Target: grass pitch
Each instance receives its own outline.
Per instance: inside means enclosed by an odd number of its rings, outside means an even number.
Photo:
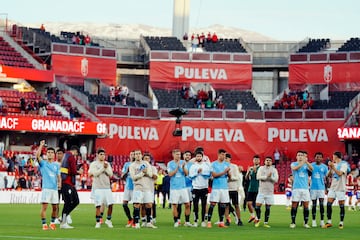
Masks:
[[[346,210],[346,213],[343,230],[338,229],[339,215],[339,207],[334,205],[333,212],[333,223],[334,227],[328,229],[314,228],[305,230],[302,226],[302,210],[299,209],[297,217],[297,226],[294,230],[289,228],[290,218],[290,211],[286,210],[284,206],[272,206],[269,223],[272,227],[268,229],[263,227],[255,228],[253,223],[246,223],[249,216],[248,211],[242,212],[242,219],[245,225],[241,227],[232,224],[228,229],[219,228],[213,224],[213,228],[209,229],[200,227],[196,228],[182,227],[174,228],[170,209],[157,208],[158,211],[157,222],[158,229],[150,229],[144,228],[138,229],[124,228],[127,221],[121,205],[115,205],[112,219],[114,226],[113,230],[104,225],[99,229],[95,229],[95,212],[93,204],[80,204],[72,214],[73,223],[74,229],[65,230],[59,228],[54,231],[50,230],[44,232],[41,227],[40,212],[40,204],[0,204],[0,210],[1,214],[0,223],[0,239],[32,239],[63,240],[67,239],[80,240],[119,239],[144,240],[160,240],[167,239],[171,240],[182,239],[218,240],[227,239],[264,239],[268,240],[273,239],[328,239],[359,239],[360,235],[360,211],[355,212]],[[217,209],[214,210],[213,222],[217,221]],[[48,209],[48,222],[50,218],[50,209]],[[182,224],[184,221],[184,217],[182,213]],[[262,217],[264,213],[264,208],[262,208]]]

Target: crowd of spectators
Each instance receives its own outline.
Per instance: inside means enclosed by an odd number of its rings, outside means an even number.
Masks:
[[[26,98],[22,97],[20,99],[20,109],[21,113],[26,114],[38,114],[41,116],[47,116],[47,106],[48,104],[46,100],[27,100]]]
[[[61,35],[65,40],[67,43],[72,44],[80,45],[84,45],[88,46],[93,45],[91,37],[87,34],[86,35],[79,31],[77,32],[73,32],[61,31]]]
[[[212,90],[206,91],[202,89],[199,89],[196,94],[197,95],[194,95],[191,89],[184,84],[180,90],[180,94],[183,99],[188,99],[194,101],[194,106],[195,108],[204,109],[224,109],[225,107],[224,101],[222,93],[216,94],[215,98],[214,95],[214,91]]]
[[[129,95],[129,90],[125,83],[122,85],[115,86],[111,85],[109,89],[110,101],[114,103],[118,103],[124,106],[128,105],[127,104],[127,100]]]
[[[313,99],[312,98],[307,90],[304,91],[300,90],[295,90],[297,91],[290,90],[288,93],[284,90],[283,96],[279,99],[274,102],[273,109],[311,109],[314,103]]]
[[[41,183],[42,179],[38,164],[35,160],[35,153],[38,147],[35,142],[31,148],[31,152],[18,153],[16,154],[10,151],[2,151],[0,155],[0,171],[7,172],[8,177],[5,174],[3,181],[3,189],[12,189],[21,190],[25,189],[32,190],[41,190]],[[89,178],[87,172],[89,165],[94,159],[94,155],[88,155],[86,159],[82,159],[81,156],[78,157],[77,162],[78,167],[84,168],[84,174],[77,176],[76,183],[77,181],[77,189],[82,190],[91,189],[91,178]],[[46,156],[46,148],[44,148],[42,154],[44,156]],[[6,154],[1,154],[4,152]]]
[[[214,32],[212,35],[209,31],[206,37],[204,33],[198,34],[193,33],[190,39],[192,48],[192,52],[196,52],[197,47],[202,48],[204,47],[206,43],[217,43],[218,41],[218,37],[216,33]],[[183,37],[184,42],[189,40],[188,34],[186,32]]]

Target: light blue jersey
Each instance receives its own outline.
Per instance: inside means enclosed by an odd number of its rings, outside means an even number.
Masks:
[[[188,188],[192,188],[192,179],[188,176],[186,176],[185,181],[186,187]],[[193,164],[192,162],[188,162],[189,163],[186,163],[185,167],[189,173],[190,170],[190,168]]]
[[[310,190],[325,190],[325,178],[328,173],[328,168],[325,164],[321,163],[320,165],[317,165],[315,162],[311,164],[313,167],[312,173],[311,180]]]
[[[129,171],[129,167],[132,162],[126,162],[123,167],[122,170],[122,174],[128,173],[127,174],[125,186],[125,189],[129,190],[133,190],[134,188],[133,181],[131,177],[130,178],[130,173],[127,171]]]
[[[185,174],[181,166],[186,162],[184,160],[180,160],[180,164],[178,169],[177,171],[174,175],[170,177],[170,190],[178,190],[186,188],[186,185]],[[173,160],[168,163],[167,168],[168,173],[172,172],[177,168],[178,164]]]
[[[41,175],[42,175],[42,188],[45,189],[58,190],[58,175],[60,175],[60,167],[58,163],[56,162],[49,162],[45,160],[41,160],[39,163]]]
[[[308,166],[305,164],[297,170],[296,171],[292,170],[292,173],[294,178],[293,185],[293,189],[309,189],[309,181],[308,170]],[[293,162],[291,165],[291,167],[295,167],[299,165],[299,163],[297,162]]]
[[[212,188],[213,189],[228,189],[228,176],[229,175],[225,174],[223,176],[217,177],[213,179]],[[211,172],[218,173],[223,172],[226,168],[230,167],[230,165],[229,163],[225,161],[221,162],[217,161],[214,161],[211,165]]]

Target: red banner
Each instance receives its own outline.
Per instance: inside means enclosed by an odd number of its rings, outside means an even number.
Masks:
[[[8,116],[4,117],[0,117],[0,130],[19,131],[44,132],[51,133],[65,133],[70,134],[93,135],[103,135],[106,131],[106,126],[104,123],[90,122],[77,121],[65,120],[59,120],[43,118],[35,118],[24,116]]]
[[[116,70],[117,66],[116,63],[116,59],[97,58],[91,57],[65,55],[57,54],[52,54],[52,64],[55,75],[74,77],[88,78],[101,79],[106,85],[116,84]]]
[[[239,86],[244,89],[251,89],[252,79],[252,64],[239,64],[203,63],[193,62],[189,63],[185,62],[160,62],[150,61],[150,82],[172,82],[176,83],[179,82],[183,83],[188,82],[188,83],[193,82],[213,83],[220,84],[229,84]]]
[[[338,136],[339,140],[352,139],[360,139],[360,128],[356,127],[348,127],[346,128],[338,128],[337,131]]]
[[[128,155],[131,150],[138,149],[150,152],[157,161],[167,161],[171,159],[171,150],[179,147],[182,151],[187,150],[193,151],[198,146],[204,147],[206,153],[212,160],[216,159],[218,149],[223,148],[233,155],[233,159],[240,164],[245,166],[251,164],[253,155],[258,154],[263,157],[268,155],[272,156],[275,149],[287,151],[293,158],[297,150],[302,149],[307,150],[311,159],[315,152],[322,151],[325,156],[330,156],[334,150],[344,151],[344,144],[339,141],[337,134],[337,128],[343,126],[343,121],[317,122],[277,122],[259,123],[237,122],[211,121],[184,121],[181,123],[183,132],[181,137],[174,137],[172,133],[175,127],[175,120],[143,120],[112,118],[102,118],[101,120],[106,124],[108,132],[108,138],[101,139],[97,139],[96,143],[97,147],[104,147],[109,154],[114,155]]]
[[[289,84],[314,84],[337,83],[341,83],[358,82],[360,78],[360,73],[359,69],[360,67],[360,63],[320,63],[316,64],[310,63],[312,64],[289,64]]]
[[[43,82],[52,82],[54,77],[53,76],[53,71],[51,70],[40,70],[32,68],[21,68],[6,66],[2,65],[0,69],[2,69],[2,71],[0,75],[1,76],[12,78],[19,78],[23,79],[28,80]]]

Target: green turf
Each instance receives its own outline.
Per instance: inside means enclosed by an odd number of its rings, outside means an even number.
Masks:
[[[95,229],[94,207],[90,204],[82,204],[71,214],[72,216],[74,229],[66,230],[62,229],[43,231],[41,228],[41,223],[39,215],[40,209],[40,205],[13,204],[0,204],[1,219],[0,222],[0,239],[79,239],[129,239],[133,240],[140,239],[168,240],[183,239],[215,239],[219,240],[228,239],[264,239],[268,240],[273,239],[311,239],[315,240],[320,239],[359,239],[360,235],[360,211],[354,212],[346,211],[345,222],[345,226],[343,230],[338,229],[337,225],[339,221],[339,207],[335,205],[333,213],[333,219],[334,227],[328,229],[314,228],[305,230],[302,226],[302,210],[299,210],[297,218],[297,229],[289,229],[290,217],[290,212],[283,206],[273,206],[271,210],[271,215],[269,223],[272,227],[268,229],[261,227],[255,228],[253,224],[248,224],[247,220],[249,216],[248,212],[242,212],[242,217],[245,226],[241,227],[232,225],[228,228],[224,229],[214,226],[210,229],[198,227],[199,228],[186,228],[184,227],[174,228],[170,209],[158,208],[158,212],[157,223],[158,229],[128,229],[124,227],[127,220],[125,217],[121,204],[114,207],[113,218],[114,229],[109,229],[105,224],[99,229]],[[213,222],[217,220],[217,208],[214,213]],[[50,212],[48,208],[48,216]]]

